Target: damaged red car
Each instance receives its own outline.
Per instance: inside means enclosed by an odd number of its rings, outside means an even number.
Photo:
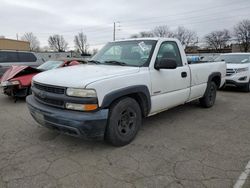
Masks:
[[[58,68],[76,65],[82,64],[86,63],[86,60],[77,58],[73,59],[69,58],[71,59],[50,60],[35,68],[28,66],[11,66],[4,74],[1,79],[1,87],[3,88],[3,92],[5,95],[17,98],[21,97],[25,97],[30,94],[31,94],[31,89],[30,89],[33,76],[41,72],[53,69]]]

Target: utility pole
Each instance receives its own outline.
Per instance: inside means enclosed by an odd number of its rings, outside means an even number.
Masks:
[[[119,21],[115,22],[114,21],[113,30],[113,41],[117,40],[116,39],[116,32],[122,30],[120,28],[121,26]]]
[[[18,41],[18,33],[16,33],[16,37]]]
[[[117,40],[116,39],[116,22],[114,22],[113,31],[113,41]]]

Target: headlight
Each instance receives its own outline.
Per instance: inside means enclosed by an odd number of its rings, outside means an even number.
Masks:
[[[1,83],[1,86],[4,87],[9,86],[20,85],[20,82],[16,80],[14,81],[5,81]]]
[[[71,110],[84,111],[92,111],[97,109],[98,107],[98,105],[96,104],[80,104],[70,103],[66,103],[66,108]]]
[[[68,88],[66,92],[66,93],[68,96],[79,97],[97,97],[96,92],[95,90],[89,89],[84,89],[72,88]]]
[[[250,69],[247,67],[245,68],[243,68],[235,69],[236,73],[248,71]]]
[[[16,80],[17,81],[10,81],[10,85],[19,85],[20,83],[20,82]]]

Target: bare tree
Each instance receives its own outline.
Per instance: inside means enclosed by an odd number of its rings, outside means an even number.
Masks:
[[[137,34],[132,35],[131,38],[144,38],[153,37],[154,36],[152,32],[148,31],[143,31]]]
[[[155,37],[165,37],[169,38],[174,37],[174,33],[171,31],[167,25],[161,25],[163,26],[158,26],[154,28],[152,32]]]
[[[24,34],[21,38],[22,40],[27,41],[30,43],[30,50],[33,51],[39,51],[40,49],[40,43],[37,37],[31,32],[28,32]]]
[[[182,45],[186,47],[195,45],[197,42],[197,37],[198,39],[196,32],[188,29],[182,26],[179,26],[175,32],[174,35],[174,37],[178,39],[182,44]]]
[[[77,49],[78,50],[82,53],[80,54],[87,54],[88,48],[87,40],[87,36],[82,33],[84,32],[80,32],[80,33],[77,34],[79,35],[75,35],[74,40],[75,46]]]
[[[231,38],[230,33],[228,30],[225,29],[221,31],[214,31],[206,35],[205,37],[206,45],[207,43],[208,47],[210,47],[216,50],[217,51],[219,51],[225,47],[226,47]]]
[[[250,20],[244,20],[240,22],[234,27],[234,34],[237,39],[237,40],[239,43],[242,51],[247,52],[250,48]]]
[[[52,50],[55,50],[59,52],[63,52],[67,49],[68,43],[67,43],[62,35],[55,34],[55,35],[49,37],[48,42],[49,45]]]

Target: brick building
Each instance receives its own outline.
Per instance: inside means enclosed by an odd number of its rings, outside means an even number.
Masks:
[[[3,38],[0,38],[0,50],[11,50],[26,51],[30,51],[30,43],[25,41],[16,40]]]

